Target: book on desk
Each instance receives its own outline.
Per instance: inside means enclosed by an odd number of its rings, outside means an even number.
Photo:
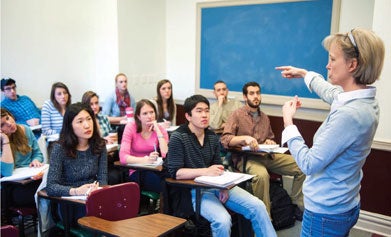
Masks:
[[[146,163],[138,164],[136,163],[128,164],[128,166],[135,167],[155,167],[159,166],[163,164],[163,159],[162,157],[158,157],[157,160],[152,163]]]
[[[200,176],[194,179],[195,182],[206,184],[218,187],[225,188],[232,185],[238,184],[245,181],[250,179],[253,178],[253,175],[242,173],[233,172],[225,171],[222,175],[216,176]]]
[[[277,144],[271,145],[263,144],[259,144],[258,146],[257,152],[275,153],[284,153],[288,151],[288,148],[286,147],[281,147]],[[242,149],[244,151],[251,151],[250,147],[248,146],[243,146]]]
[[[44,172],[49,168],[49,164],[44,164],[43,166],[39,167],[26,167],[18,168],[14,169],[14,170],[11,176],[6,177],[2,177],[0,180],[0,182],[11,181],[17,181],[32,178]]]

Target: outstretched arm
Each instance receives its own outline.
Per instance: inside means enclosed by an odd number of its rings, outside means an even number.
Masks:
[[[281,72],[282,77],[290,79],[295,78],[304,78],[307,73],[307,70],[300,68],[298,68],[290,66],[280,66],[275,68],[276,70],[280,70]]]

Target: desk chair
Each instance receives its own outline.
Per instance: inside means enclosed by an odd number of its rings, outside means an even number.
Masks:
[[[139,211],[140,195],[140,190],[138,184],[133,182],[127,182],[129,183],[124,183],[107,187],[93,191],[88,198],[86,202],[86,216],[95,216],[106,220],[115,221],[136,217]]]
[[[10,225],[4,225],[6,226],[1,226],[1,230],[0,234],[1,236],[12,237],[19,237],[18,229],[14,226]]]

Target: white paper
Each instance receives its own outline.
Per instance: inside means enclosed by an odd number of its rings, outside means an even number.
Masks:
[[[135,163],[129,164],[128,165],[136,167],[156,167],[163,164],[163,159],[162,157],[158,157],[156,161],[152,163],[134,164]]]
[[[51,134],[53,135],[48,135],[47,137],[47,141],[50,142],[57,141],[59,138],[59,134]]]
[[[260,152],[275,153],[285,153],[289,149],[285,147],[281,147],[277,144],[271,145],[262,144],[259,144],[258,150],[256,151]],[[250,147],[249,146],[245,146],[241,148],[243,149],[241,150],[246,151],[251,151]]]
[[[171,126],[165,130],[168,132],[172,132],[176,130],[176,129],[180,127],[178,126]]]
[[[33,176],[37,175],[44,170],[49,168],[49,164],[45,164],[41,167],[28,167],[18,168],[14,169],[13,174],[10,176],[1,178],[0,181],[0,182],[9,181],[17,181],[22,180],[33,177]]]
[[[110,151],[116,148],[118,149],[118,144],[116,143],[114,144],[106,144],[106,147],[107,151]]]
[[[87,200],[87,197],[89,196],[84,195],[80,195],[78,196],[62,196],[61,198],[65,199],[78,200]]]
[[[222,187],[226,187],[234,184],[238,184],[244,181],[252,178],[254,176],[248,174],[233,172],[225,171],[222,175],[216,176],[200,176],[194,179],[195,183],[196,182],[207,184],[214,186]]]
[[[40,123],[39,125],[31,126],[30,127],[31,130],[35,130],[43,128],[42,127],[42,126]]]

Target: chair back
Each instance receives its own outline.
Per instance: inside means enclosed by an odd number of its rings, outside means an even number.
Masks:
[[[1,226],[1,236],[10,237],[19,237],[19,233],[18,229],[14,226],[10,225],[4,225],[6,226]]]
[[[138,184],[134,182],[129,182],[106,187],[93,191],[90,195],[86,201],[86,216],[95,216],[107,220],[112,221],[116,221],[136,217],[139,211],[140,195],[140,190]]]

